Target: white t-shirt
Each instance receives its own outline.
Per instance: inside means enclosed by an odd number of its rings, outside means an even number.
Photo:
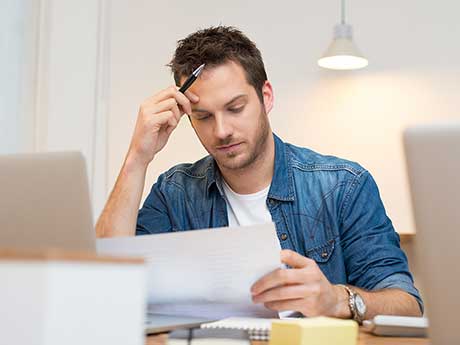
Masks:
[[[225,194],[227,206],[228,219],[230,227],[239,226],[243,226],[268,223],[272,221],[271,215],[266,204],[266,200],[269,192],[270,185],[262,190],[252,194],[239,194],[233,191],[223,179],[223,189]],[[280,311],[278,314],[280,318],[284,318],[292,316],[296,312],[292,311]]]
[[[272,222],[271,215],[266,204],[266,201],[270,187],[270,185],[258,192],[251,194],[239,194],[233,191],[227,183],[223,179],[223,188],[226,198],[229,226],[245,226]]]

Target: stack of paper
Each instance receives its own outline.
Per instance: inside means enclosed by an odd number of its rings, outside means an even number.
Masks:
[[[219,228],[123,238],[99,239],[97,245],[98,253],[111,255],[144,257],[147,263],[148,297],[149,312],[173,315],[184,315],[206,317],[212,319],[219,319],[231,316],[277,317],[277,313],[269,310],[261,305],[252,304],[250,288],[259,278],[281,266],[280,259],[280,246],[273,223],[255,226],[234,228]]]

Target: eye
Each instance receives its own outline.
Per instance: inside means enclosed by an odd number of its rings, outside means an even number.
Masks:
[[[229,111],[233,113],[240,113],[244,108],[244,106],[240,106],[242,107],[232,108],[230,108]]]
[[[195,115],[194,118],[199,121],[205,120],[211,117],[210,116],[209,114],[204,114],[206,115]]]

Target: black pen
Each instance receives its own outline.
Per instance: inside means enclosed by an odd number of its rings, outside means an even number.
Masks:
[[[205,65],[206,64],[202,64],[195,70],[192,73],[180,88],[179,91],[183,93],[185,93],[188,88],[192,85],[202,71]]]

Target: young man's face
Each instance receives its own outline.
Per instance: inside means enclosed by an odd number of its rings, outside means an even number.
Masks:
[[[247,82],[243,68],[235,62],[229,62],[222,65],[203,71],[190,90],[199,96],[199,102],[192,105],[192,111],[191,117],[192,125],[199,139],[209,154],[213,156],[222,169],[242,169],[248,167],[257,160],[261,153],[266,149],[267,139],[271,133],[267,115],[272,107],[273,94],[270,82],[266,82],[263,88],[264,104],[262,104],[253,86]],[[182,83],[186,80],[183,77]]]

